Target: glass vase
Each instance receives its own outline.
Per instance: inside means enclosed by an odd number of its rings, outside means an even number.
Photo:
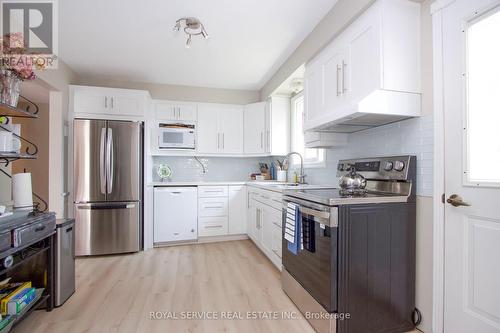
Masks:
[[[18,102],[19,98],[22,80],[11,70],[0,69],[0,102],[8,105],[12,107],[17,107]]]

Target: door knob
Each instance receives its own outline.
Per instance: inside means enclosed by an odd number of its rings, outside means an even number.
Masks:
[[[471,206],[471,205],[463,201],[462,197],[456,194],[452,194],[447,200],[447,203],[450,204],[455,207],[464,206]]]

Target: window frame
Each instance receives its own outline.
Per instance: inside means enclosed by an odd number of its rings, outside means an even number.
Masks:
[[[296,142],[296,137],[297,133],[296,130],[297,126],[296,122],[297,116],[297,108],[296,106],[301,99],[303,104],[305,107],[304,95],[303,91],[302,91],[290,98],[290,145],[291,151],[296,151],[302,154],[304,159],[304,168],[326,168],[326,159],[327,157],[325,149],[317,148],[306,148],[304,143],[303,149],[297,149]],[[308,161],[305,160],[305,149],[314,149],[318,151],[318,158],[313,161],[310,160]],[[296,167],[300,166],[300,162],[298,157],[294,156],[291,159],[291,166]],[[302,126],[304,122],[304,109],[302,112]]]
[[[464,64],[463,62],[463,89],[464,93],[463,102],[463,123],[464,127],[463,144],[463,150],[462,154],[463,158],[462,165],[463,172],[462,173],[462,185],[466,187],[473,187],[496,188],[500,187],[500,182],[492,182],[470,179],[470,135],[470,123],[469,114],[470,110],[469,99],[469,28],[475,24],[499,12],[500,12],[500,5],[496,4],[479,12],[475,12],[472,16],[464,20],[462,24],[463,38]]]

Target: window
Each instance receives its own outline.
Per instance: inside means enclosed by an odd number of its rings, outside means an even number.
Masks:
[[[304,158],[304,165],[308,167],[325,167],[325,149],[315,149],[305,148],[303,124],[304,114],[304,97],[302,92],[291,99],[291,150],[301,153]],[[299,164],[300,162],[298,157],[294,156],[292,162],[294,164]]]
[[[467,176],[468,183],[489,183],[496,184],[500,183],[500,175],[497,167],[500,163],[500,132],[498,128],[500,121],[500,96],[499,92],[500,82],[500,44],[499,40],[500,24],[500,7],[496,8],[471,22],[467,30],[467,111],[467,167],[468,171]]]

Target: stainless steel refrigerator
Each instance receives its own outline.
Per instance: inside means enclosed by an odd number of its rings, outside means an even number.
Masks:
[[[77,119],[74,122],[74,179],[75,201],[75,252],[77,256],[98,255],[133,252],[140,251],[142,240],[142,201],[143,149],[143,126],[141,122]]]

